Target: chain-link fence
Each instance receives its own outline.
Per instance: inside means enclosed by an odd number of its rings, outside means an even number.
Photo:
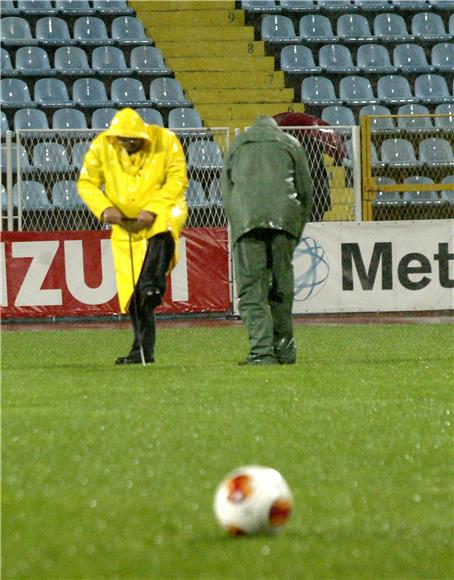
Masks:
[[[2,149],[2,229],[21,231],[90,230],[104,227],[88,210],[77,193],[77,179],[87,150],[93,139],[100,131],[86,130],[51,130],[47,131],[24,130],[16,132],[14,142],[11,133]],[[217,227],[226,225],[219,184],[224,154],[229,144],[229,129],[195,129],[175,130],[182,144],[187,160],[189,186],[186,194],[189,211],[187,227]]]
[[[407,115],[382,115],[362,117],[361,128],[363,159],[363,180],[364,214],[366,219],[388,220],[448,219],[454,217],[454,127],[452,115],[436,115],[411,114]]]

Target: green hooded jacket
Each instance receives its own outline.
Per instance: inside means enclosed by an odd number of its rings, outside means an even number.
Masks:
[[[272,117],[259,117],[254,125],[235,139],[227,153],[222,174],[222,194],[226,213],[230,224],[234,245],[242,235],[255,228],[266,228],[282,230],[299,239],[311,210],[313,185],[310,174],[306,153],[298,141],[280,129]]]

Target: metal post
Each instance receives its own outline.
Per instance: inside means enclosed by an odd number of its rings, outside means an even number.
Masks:
[[[12,159],[12,142],[13,132],[8,130],[6,134],[6,179],[7,201],[7,227],[8,231],[13,231],[13,195],[12,188],[13,190]]]
[[[361,166],[361,151],[360,130],[360,126],[352,126],[352,141],[353,163],[353,180],[354,202],[355,221],[362,221],[362,207]]]

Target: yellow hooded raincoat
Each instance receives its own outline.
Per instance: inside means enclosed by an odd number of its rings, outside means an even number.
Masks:
[[[145,124],[139,114],[127,108],[118,112],[113,119],[109,128],[94,139],[85,157],[78,183],[79,194],[96,217],[101,220],[105,208],[115,207],[127,218],[136,218],[142,209],[151,212],[157,216],[152,226],[132,234],[132,241],[135,281],[137,282],[145,256],[149,238],[157,234],[170,231],[175,242],[175,251],[169,270],[175,266],[178,258],[178,240],[187,217],[185,194],[188,185],[184,152],[176,135],[170,131],[157,126]],[[128,231],[118,225],[113,225],[111,239],[120,308],[123,313],[127,312],[133,291],[132,273],[130,257]],[[130,156],[118,142],[115,137],[141,138],[147,142],[139,152]]]

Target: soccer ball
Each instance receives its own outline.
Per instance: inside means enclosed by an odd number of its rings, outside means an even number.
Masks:
[[[214,499],[214,512],[219,524],[233,536],[250,535],[260,533],[275,533],[281,531],[288,521],[293,503],[292,494],[286,482],[280,473],[274,469],[262,466],[245,466],[237,469],[228,474],[219,485],[216,491]]]

